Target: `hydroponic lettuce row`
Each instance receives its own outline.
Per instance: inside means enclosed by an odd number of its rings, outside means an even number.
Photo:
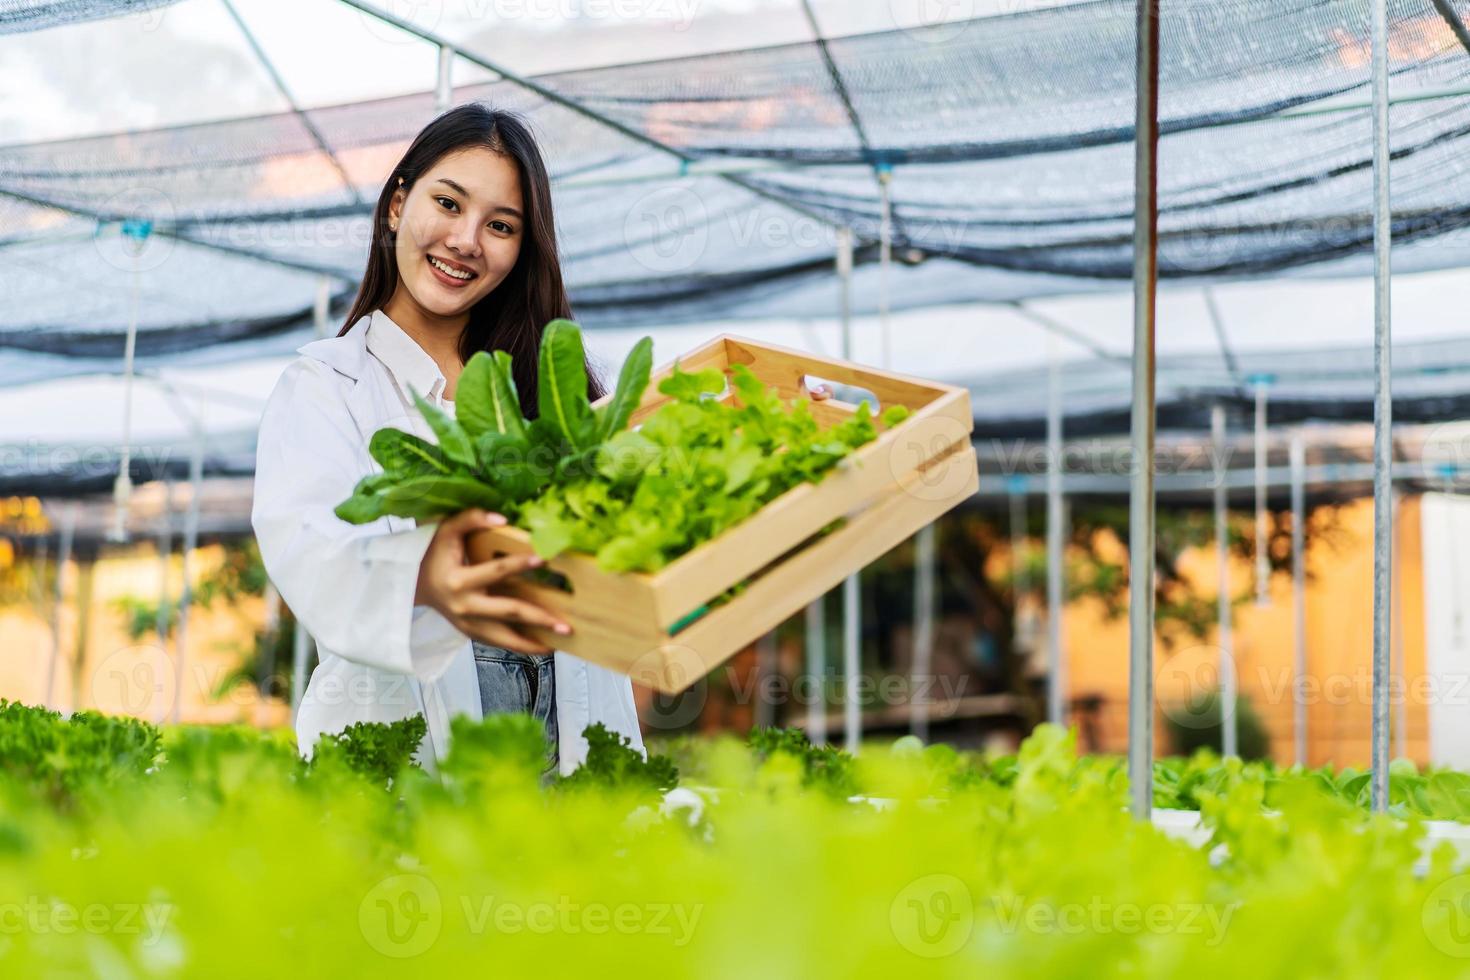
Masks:
[[[344,520],[360,525],[391,514],[429,522],[474,506],[496,511],[529,531],[537,554],[549,559],[569,550],[591,553],[608,571],[653,571],[724,531],[797,485],[821,480],[842,458],[878,436],[867,401],[848,419],[821,429],[804,399],[788,404],[741,364],[732,368],[729,382],[736,400],[720,399],[728,381],[715,368],[693,373],[676,369],[658,387],[670,399],[632,431],[627,426],[651,379],[652,340],[643,337],[626,360],[611,398],[596,408],[589,403],[581,330],[568,319],[549,322],[540,345],[538,418],[524,419],[507,352],[476,353],[466,365],[457,387],[453,418],[414,393],[415,402],[439,444],[390,427],[374,433],[368,449],[383,471],[363,479],[335,512]],[[885,427],[899,423],[907,414],[903,406],[891,406],[881,417]]]
[[[280,976],[473,976],[533,976],[553,972],[602,978],[811,977],[1124,977],[1135,978],[1464,977],[1469,960],[1464,918],[1470,882],[1449,845],[1424,858],[1420,806],[1459,808],[1460,781],[1397,762],[1391,780],[1400,818],[1371,815],[1357,797],[1354,773],[1293,770],[1217,759],[1167,760],[1155,768],[1155,801],[1198,804],[1211,842],[1193,847],[1129,816],[1123,760],[1077,756],[1071,734],[1043,725],[1011,756],[980,755],[904,739],[851,756],[787,732],[665,743],[680,765],[682,786],[660,799],[673,770],[594,729],[587,734],[595,756],[570,780],[543,781],[545,732],[526,714],[455,720],[453,743],[436,776],[403,761],[416,732],[415,720],[357,728],[305,766],[286,733],[199,727],[156,729],[144,723],[0,705],[0,977],[202,977],[249,980]],[[847,788],[886,802],[848,801]]]

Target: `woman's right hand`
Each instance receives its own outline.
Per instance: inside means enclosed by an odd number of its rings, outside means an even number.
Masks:
[[[537,555],[508,556],[476,564],[467,564],[466,536],[475,531],[506,524],[504,516],[473,508],[440,522],[420,565],[414,603],[433,607],[461,632],[482,643],[530,655],[548,655],[555,651],[518,631],[520,626],[540,626],[566,636],[571,628],[544,608],[526,601],[490,592],[493,586],[511,576],[544,563]]]

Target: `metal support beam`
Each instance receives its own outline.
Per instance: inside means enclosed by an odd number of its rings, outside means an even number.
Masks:
[[[826,709],[826,646],[825,595],[819,597],[807,606],[805,617],[805,635],[806,667],[811,680],[811,696],[808,702],[806,731],[809,741],[815,745],[825,745],[828,739]]]
[[[546,100],[599,123],[638,143],[667,153],[682,161],[694,163],[693,155],[682,149],[659,140],[642,131],[596,111],[583,103],[562,94],[538,81],[510,70],[504,66],[454,44],[445,37],[420,27],[409,20],[366,0],[340,0],[345,4],[428,43],[452,50],[456,56],[509,82],[536,94]],[[824,226],[837,227],[838,223],[828,214],[809,208],[733,174],[724,173],[717,176],[762,198],[804,215]]]
[[[159,602],[155,623],[157,643],[163,662],[167,662],[167,655],[170,630],[170,616],[172,597],[169,580],[172,546],[171,538],[174,488],[172,479],[166,479],[165,484],[165,503],[160,517],[157,535],[157,548],[159,560]],[[162,723],[164,716],[164,706],[160,703],[156,708],[153,719],[154,723]]]
[[[1225,473],[1227,466],[1226,418],[1224,405],[1217,403],[1211,408],[1212,442],[1216,480],[1214,491],[1214,520],[1218,582],[1218,603],[1217,608],[1219,659],[1219,694],[1222,735],[1222,756],[1238,756],[1237,677],[1234,656],[1232,622],[1233,617],[1229,570],[1228,516]]]
[[[1059,353],[1055,336],[1048,336],[1047,465],[1047,521],[1047,616],[1048,722],[1064,726],[1067,720],[1068,682],[1062,644],[1065,601],[1064,583],[1065,539],[1062,486],[1063,446],[1062,386]]]
[[[1398,546],[1398,531],[1404,494],[1396,490],[1392,494],[1392,515],[1394,548],[1391,560],[1390,578],[1392,585],[1390,609],[1391,621],[1391,646],[1390,669],[1391,678],[1392,752],[1394,757],[1407,757],[1407,713],[1409,704],[1404,656],[1402,597],[1401,552]]]
[[[1222,314],[1212,288],[1207,286],[1202,288],[1201,294],[1220,349],[1222,358],[1239,394],[1244,397],[1245,391],[1237,358],[1229,341]]]
[[[324,136],[298,101],[275,66],[230,0],[220,0],[292,112],[337,173],[353,202],[361,206],[367,206],[339,158]]]
[[[1372,0],[1373,165],[1374,261],[1374,305],[1375,399],[1374,428],[1374,599],[1373,603],[1372,804],[1375,812],[1386,812],[1389,798],[1389,681],[1392,538],[1391,487],[1392,447],[1391,298],[1391,261],[1390,140],[1387,0]]]
[[[1294,733],[1294,760],[1297,765],[1306,765],[1308,760],[1307,734],[1306,683],[1307,678],[1305,564],[1304,556],[1306,511],[1305,502],[1305,444],[1301,431],[1293,433],[1290,449],[1292,528],[1291,532],[1292,554],[1294,633],[1293,729]]]
[[[193,594],[191,579],[191,559],[197,546],[202,490],[205,434],[195,418],[193,424],[194,431],[190,462],[190,501],[186,515],[181,559],[182,577],[179,617],[176,637],[175,680],[171,717],[172,724],[179,725],[185,684],[188,628]]]
[[[50,620],[52,639],[52,649],[47,668],[44,704],[51,710],[57,710],[55,690],[61,651],[61,612],[65,602],[65,578],[67,566],[71,561],[79,503],[72,501],[65,509],[60,528],[55,583],[55,590]]]
[[[776,633],[773,629],[760,637],[756,645],[755,683],[753,687],[755,698],[753,709],[753,724],[757,727],[772,727],[775,723],[775,702],[768,696],[769,678],[779,672],[779,652]]]
[[[291,704],[291,717],[293,726],[298,716],[301,701],[307,685],[307,669],[309,656],[314,643],[302,622],[298,618],[294,620],[292,670],[292,680],[290,696]]]
[[[844,744],[847,751],[856,753],[861,739],[861,706],[858,700],[857,682],[861,669],[860,579],[857,572],[844,579],[842,590],[843,648],[842,690],[844,701]],[[849,227],[838,228],[836,262],[839,284],[839,308],[842,354],[844,360],[852,359],[851,288],[854,237]]]
[[[1269,381],[1261,376],[1252,379],[1255,399],[1254,433],[1255,515],[1255,602],[1258,607],[1269,606],[1270,566],[1268,550],[1268,516],[1266,493],[1267,446],[1267,394]]]
[[[915,621],[909,694],[911,713],[911,732],[927,743],[929,736],[929,721],[932,699],[929,694],[933,686],[930,682],[933,671],[932,659],[935,627],[936,599],[936,526],[930,523],[918,531],[915,540],[915,582],[914,589]],[[922,699],[915,699],[915,692],[926,692]]]
[[[453,92],[452,79],[454,56],[453,48],[441,45],[438,50],[438,60],[435,93],[435,102],[434,106],[436,115],[444,112],[449,109],[453,101]]]
[[[1157,202],[1159,35],[1159,0],[1137,0],[1136,81],[1133,376],[1131,415],[1133,469],[1130,493],[1129,546],[1130,573],[1129,774],[1132,815],[1145,821],[1151,816],[1154,696],[1153,671],[1155,510],[1154,506],[1155,446],[1155,331],[1157,272]]]
[[[854,574],[845,579],[843,585],[843,636],[844,748],[851,754],[858,754],[862,735],[861,702],[858,682],[861,675],[861,596],[859,575]]]

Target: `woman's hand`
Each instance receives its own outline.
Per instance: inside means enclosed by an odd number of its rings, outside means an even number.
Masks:
[[[813,388],[807,390],[813,401],[821,401],[829,399],[832,395],[831,389],[826,384],[820,384]]]
[[[511,576],[544,563],[535,555],[510,556],[476,564],[467,564],[466,535],[478,530],[506,524],[504,516],[473,508],[440,522],[420,565],[414,603],[433,607],[462,633],[483,643],[530,655],[548,655],[554,650],[522,634],[519,627],[540,626],[564,635],[571,633],[571,628],[545,609],[532,603],[491,592],[492,587]]]

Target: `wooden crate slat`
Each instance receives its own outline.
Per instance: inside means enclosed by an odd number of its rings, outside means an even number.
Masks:
[[[669,695],[682,691],[735,652],[748,645],[845,579],[851,570],[869,564],[952,508],[954,501],[922,499],[899,487],[888,494],[885,500],[853,519],[847,526],[800,551],[752,583],[745,592],[658,646],[667,669],[659,674],[646,653],[634,653],[626,662],[639,664],[641,681]],[[967,447],[960,457],[968,456],[972,476],[962,500],[979,488],[973,448]],[[693,677],[690,662],[700,663],[704,669]]]

